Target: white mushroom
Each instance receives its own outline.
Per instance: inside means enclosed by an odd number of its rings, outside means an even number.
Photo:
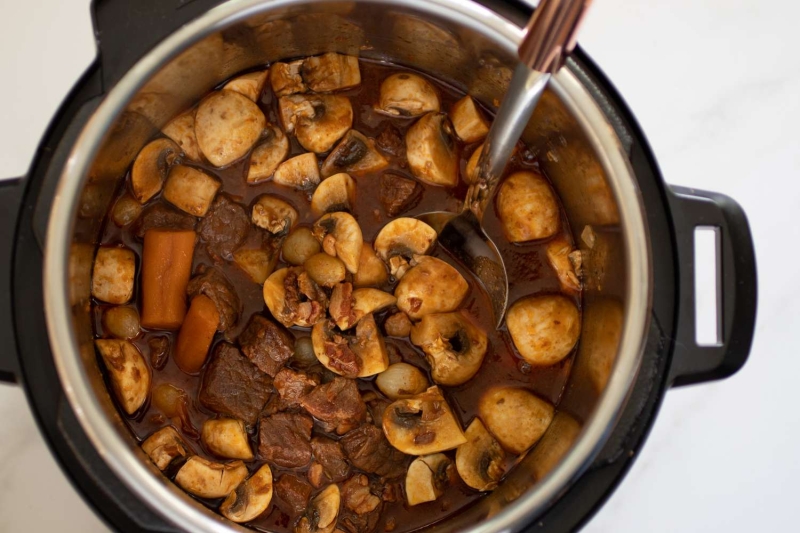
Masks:
[[[280,164],[275,171],[273,175],[273,180],[278,184],[294,188],[300,190],[305,190],[310,189],[320,183],[320,177],[316,154],[312,153],[305,153],[289,159]]]
[[[298,266],[302,265],[312,256],[321,251],[321,246],[314,236],[310,228],[306,227],[297,227],[288,235],[283,244],[282,249],[283,259],[289,263]]]
[[[388,279],[388,275],[385,264],[376,254],[372,246],[368,243],[364,243],[359,260],[359,265],[353,281],[355,287],[376,286],[381,286],[387,283]]]
[[[470,185],[476,182],[478,178],[477,173],[477,168],[484,145],[482,144],[476,148],[470,157],[465,167],[465,171],[463,176],[464,182]]]
[[[237,523],[249,522],[264,513],[271,501],[273,493],[273,477],[269,464],[264,464],[249,478],[228,495],[219,508],[221,514],[230,520]]]
[[[223,89],[237,92],[245,96],[253,102],[257,102],[260,95],[267,80],[269,74],[269,70],[262,70],[248,73],[237,77],[224,84]]]
[[[277,261],[277,254],[264,249],[251,249],[243,248],[233,252],[234,261],[248,276],[254,282],[260,285],[263,285],[268,276],[273,272]]]
[[[503,225],[505,235],[510,242],[522,242],[547,238],[555,234],[560,226],[560,216],[558,204],[556,197],[547,181],[540,175],[531,171],[520,171],[513,174],[504,180],[500,187],[497,198],[497,213]]]
[[[189,458],[178,472],[174,482],[188,492],[202,498],[220,498],[228,496],[248,475],[247,467],[239,460],[228,463],[217,463],[195,455]]]
[[[415,255],[424,255],[430,252],[437,240],[437,233],[431,226],[415,218],[401,217],[390,221],[379,232],[374,243],[374,248],[379,257],[386,262],[392,275],[397,279],[401,279],[410,267],[409,262]]]
[[[280,97],[298,93],[306,92],[307,88],[303,80],[300,72],[303,64],[303,60],[298,60],[289,63],[279,62],[273,64],[270,69],[270,79],[273,91],[276,96]]]
[[[448,386],[457,386],[469,381],[479,370],[487,350],[488,343],[486,333],[468,317],[465,312],[459,312],[427,314],[416,324],[412,327],[410,339],[412,343],[420,347],[426,355],[427,360],[431,367],[432,378],[437,383]]]
[[[392,294],[373,288],[362,288],[353,290],[351,283],[339,283],[333,290],[330,301],[329,313],[340,329],[344,331],[354,326],[364,317],[383,310],[396,303],[396,299]]]
[[[319,56],[305,58],[301,68],[302,77],[309,89],[315,92],[330,92],[355,87],[361,83],[361,76],[357,57],[330,52]]]
[[[200,149],[211,164],[217,167],[223,167],[243,157],[253,146],[259,138],[266,125],[265,116],[255,103],[240,93],[228,90],[221,90],[214,93],[199,104],[195,118],[195,132]]]
[[[153,141],[146,145],[138,154],[131,170],[131,183],[134,197],[143,205],[161,191],[171,166],[179,155],[180,149],[176,143],[169,139],[161,138]]]
[[[453,467],[453,461],[442,453],[420,456],[410,464],[405,480],[405,491],[408,505],[412,506],[427,502],[434,501],[439,498],[450,484]]]
[[[125,306],[115,306],[107,309],[103,312],[102,321],[103,330],[117,338],[122,339],[131,339],[138,336],[140,332],[140,320],[138,312],[135,307]]]
[[[181,458],[191,455],[191,451],[177,432],[172,426],[166,426],[150,435],[141,445],[143,450],[160,470],[163,471],[175,461]]]
[[[388,355],[384,341],[372,315],[368,315],[359,321],[355,329],[355,335],[337,331],[332,320],[322,320],[316,323],[312,331],[312,341],[315,355],[321,364],[336,374],[351,378],[368,377],[385,371],[388,366]]]
[[[488,133],[490,127],[478,109],[472,97],[467,95],[453,105],[450,112],[450,116],[457,136],[465,143],[473,143],[482,140]]]
[[[248,184],[255,184],[268,179],[272,177],[279,165],[285,160],[289,153],[290,148],[288,139],[283,133],[280,128],[274,125],[268,125],[265,130],[264,135],[264,141],[257,145],[251,154],[247,177]]]
[[[563,411],[559,411],[555,415],[549,427],[536,446],[529,455],[525,464],[529,465],[536,480],[541,480],[552,470],[569,451],[580,433],[582,426],[575,418]]]
[[[217,192],[221,186],[219,181],[201,170],[183,165],[175,165],[171,170],[164,189],[163,196],[166,200],[180,209],[194,216],[201,217],[205,216]]]
[[[113,390],[124,411],[130,415],[137,411],[146,401],[150,389],[151,377],[147,364],[138,349],[127,340],[96,339],[95,344],[102,357],[105,366],[108,371]]]
[[[505,449],[515,454],[521,454],[534,445],[545,432],[553,419],[554,413],[554,407],[549,403],[539,398],[527,390],[513,387],[498,387],[488,390],[480,399],[478,409],[479,415],[486,427]]]
[[[311,278],[318,284],[324,287],[333,287],[341,282],[345,279],[347,273],[344,264],[339,258],[333,257],[323,252],[319,252],[306,260],[303,266]]]
[[[383,417],[383,430],[390,444],[404,453],[412,455],[425,455],[452,449],[465,443],[466,438],[458,422],[438,387],[434,386],[422,393],[412,397],[395,401],[385,409]]]
[[[352,211],[355,205],[356,191],[356,183],[347,173],[339,173],[324,179],[317,187],[312,196],[311,203],[312,211],[317,217],[329,212],[342,211]]]
[[[455,311],[469,290],[469,285],[462,275],[453,267],[441,260],[430,256],[415,256],[413,262],[414,266],[407,271],[396,287],[397,307],[412,319],[417,320],[427,314]]]
[[[294,134],[305,149],[311,152],[321,153],[328,152],[345,134],[352,126],[353,120],[353,109],[350,101],[346,96],[332,95],[292,95],[279,98],[279,111],[283,126],[287,134]]]
[[[129,301],[133,295],[134,280],[136,276],[135,268],[135,256],[133,251],[127,248],[119,247],[99,247],[95,257],[92,276],[92,287],[91,294],[95,299],[114,304],[123,304]]]
[[[559,295],[528,296],[514,303],[509,309],[506,320],[507,327],[518,353],[528,362],[535,365],[551,365],[560,361],[570,353],[577,342],[581,328],[580,314],[575,305],[566,297]]]
[[[248,461],[253,459],[253,454],[249,444],[247,432],[243,421],[230,418],[222,418],[218,419],[208,419],[203,424],[201,432],[201,439],[206,448],[219,457],[231,459],[240,459]]]
[[[389,163],[383,155],[376,149],[374,140],[365,136],[352,128],[330,153],[323,163],[321,171],[323,176],[329,176],[343,172],[358,175],[377,172],[387,167]]]
[[[298,219],[298,213],[289,203],[275,196],[265,194],[259,197],[253,206],[251,220],[257,226],[266,230],[275,235],[287,234],[292,228]]]
[[[408,162],[413,174],[421,181],[436,186],[453,187],[458,184],[458,159],[457,146],[450,121],[444,113],[429,113],[421,118],[407,131],[405,139]]]
[[[579,279],[576,274],[572,259],[574,250],[572,246],[562,235],[549,242],[546,248],[546,255],[549,263],[556,273],[560,282],[562,288],[565,292],[572,293],[580,292],[581,287]]]
[[[430,112],[437,112],[441,109],[438,95],[433,85],[420,76],[412,73],[396,73],[385,79],[381,85],[379,102],[375,107],[376,111],[394,116],[415,117]]]
[[[379,390],[391,400],[396,400],[423,393],[430,385],[426,376],[419,368],[404,362],[400,362],[391,365],[383,372],[378,375],[376,379],[376,384]]]
[[[180,149],[187,158],[193,161],[200,161],[202,156],[195,132],[195,119],[196,109],[192,109],[174,118],[162,128],[162,133],[179,145]]]
[[[341,505],[341,494],[337,485],[333,484],[327,487],[312,499],[304,516],[301,517],[294,529],[294,533],[332,533],[336,527],[339,512]]]
[[[324,214],[314,225],[312,231],[315,237],[320,243],[325,252],[342,260],[349,272],[355,274],[358,270],[363,244],[363,239],[361,229],[357,221],[351,214],[342,212]]]
[[[467,485],[479,491],[486,491],[493,490],[505,473],[505,452],[497,441],[487,430],[479,418],[475,418],[466,430],[465,435],[467,439],[466,443],[458,447],[455,461],[458,474]]]

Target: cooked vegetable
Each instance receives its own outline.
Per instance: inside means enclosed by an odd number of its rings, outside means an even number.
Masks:
[[[268,464],[264,464],[249,478],[232,491],[220,506],[220,512],[231,521],[239,523],[249,522],[264,513],[272,500],[273,490],[273,479],[271,470]]]
[[[221,185],[217,179],[200,170],[183,165],[175,165],[171,170],[164,189],[163,196],[166,200],[180,209],[192,215],[199,217],[205,216],[215,196]]]
[[[276,235],[288,233],[292,229],[298,218],[298,213],[289,203],[275,196],[265,194],[259,197],[253,206],[251,219],[254,224]]]
[[[356,183],[347,173],[339,173],[324,179],[317,187],[313,194],[311,201],[311,208],[315,215],[319,216],[329,212],[342,211],[352,211],[355,204],[356,194]]]
[[[438,453],[419,457],[413,461],[409,467],[405,480],[405,489],[408,506],[413,506],[422,503],[433,501],[439,498],[450,484],[451,474],[453,467],[453,461],[442,453]]]
[[[294,533],[332,533],[336,527],[339,512],[341,504],[341,494],[337,485],[333,484],[327,487],[312,499],[304,516],[301,517],[294,529]]]
[[[178,472],[174,482],[187,491],[202,498],[220,498],[228,496],[248,475],[247,467],[239,460],[228,463],[217,463],[195,455],[189,458],[184,465]]]
[[[149,143],[140,151],[135,160],[131,170],[131,183],[134,197],[143,205],[160,192],[167,177],[170,168],[179,155],[180,149],[176,143],[169,139],[161,138]]]
[[[177,432],[172,426],[166,426],[150,435],[142,444],[142,449],[159,469],[163,471],[175,461],[179,459],[191,455],[191,452]]]
[[[488,343],[486,333],[479,328],[465,312],[459,312],[426,314],[411,330],[411,341],[422,349],[431,368],[432,379],[437,383],[448,386],[458,386],[473,378],[480,368],[487,350]]]
[[[395,400],[417,395],[423,393],[430,385],[426,376],[421,370],[414,366],[406,363],[400,362],[391,365],[383,372],[378,375],[376,379],[376,385],[382,393],[392,400]]]
[[[406,133],[406,147],[408,163],[415,177],[424,182],[435,186],[453,187],[458,184],[458,161],[457,146],[452,129],[452,125],[444,113],[429,113],[417,121]]]
[[[242,94],[229,90],[219,90],[204,100],[198,106],[195,118],[195,132],[200,149],[210,163],[217,167],[222,167],[230,164],[244,156],[253,147],[267,124],[264,115],[255,103]]]
[[[174,359],[177,366],[184,372],[191,374],[199,372],[206,360],[211,343],[220,323],[220,313],[212,300],[205,295],[201,294],[193,298],[190,306],[179,332],[175,346]]]
[[[302,147],[311,152],[322,153],[328,152],[345,134],[352,126],[353,120],[353,110],[350,101],[347,97],[335,95],[292,95],[279,98],[279,111],[283,127],[287,134],[294,134]]]
[[[260,95],[267,80],[269,72],[268,70],[252,72],[237,77],[224,84],[223,89],[233,91],[242,94],[252,101],[257,102]]]
[[[192,109],[172,119],[162,130],[162,133],[179,145],[180,149],[187,158],[193,161],[200,161],[202,157],[200,148],[198,144],[195,132],[195,118],[196,110]]]
[[[186,314],[186,290],[191,272],[193,254],[196,234],[192,231],[175,231],[152,229],[145,233],[142,257],[142,282],[141,324],[145,328],[174,330],[179,328]]]
[[[531,171],[523,171],[512,174],[501,183],[496,202],[498,215],[502,222],[505,234],[510,242],[522,242],[547,238],[553,236],[558,230],[560,226],[560,217],[558,204],[555,195],[547,182],[542,176]]]
[[[368,315],[359,321],[355,329],[355,335],[337,332],[332,320],[322,320],[315,325],[312,331],[312,340],[316,356],[320,363],[332,372],[349,378],[368,377],[383,372],[388,366],[388,356],[385,344],[372,315]]]
[[[255,283],[262,285],[273,271],[277,261],[277,254],[263,249],[249,249],[243,248],[233,253],[234,261],[250,278]]]
[[[324,215],[315,223],[312,231],[315,237],[322,246],[323,250],[330,255],[341,259],[350,273],[357,273],[363,244],[362,232],[358,223],[354,217],[348,213],[336,212]]]
[[[489,126],[486,120],[484,119],[471,96],[467,95],[454,104],[450,112],[450,116],[457,136],[465,143],[473,143],[481,140],[488,134]]]
[[[302,265],[312,256],[320,252],[322,247],[313,235],[311,229],[304,227],[297,227],[289,234],[283,244],[282,249],[283,259],[289,263],[298,266]]]
[[[322,176],[325,177],[344,172],[357,175],[379,171],[388,166],[388,162],[375,147],[375,141],[355,130],[351,129],[331,152],[325,160],[322,166]]]
[[[394,219],[384,226],[375,239],[374,248],[380,258],[388,264],[391,273],[396,279],[401,279],[410,267],[409,262],[415,255],[424,255],[430,252],[436,242],[437,234],[435,230],[427,224],[417,219],[403,217]]]
[[[92,296],[104,302],[115,304],[124,304],[132,298],[135,275],[135,257],[133,251],[127,248],[115,247],[99,247],[95,258],[92,276]]]
[[[135,346],[126,340],[96,339],[95,344],[102,358],[109,375],[113,390],[120,404],[125,412],[130,415],[136,412],[144,403],[149,392],[151,380],[149,369],[144,359]]]
[[[292,94],[307,92],[307,88],[300,73],[301,68],[303,64],[303,60],[299,60],[288,63],[282,62],[277,62],[272,65],[270,69],[270,78],[273,91],[276,96],[280,97]]]
[[[411,332],[412,325],[410,320],[404,312],[397,312],[386,319],[384,326],[386,333],[391,336],[398,337],[407,337]]]
[[[541,296],[530,296],[517,301],[509,308],[506,320],[509,333],[519,354],[529,363],[537,365],[551,365],[560,361],[570,353],[578,340],[581,328],[579,311],[567,297],[559,295],[543,295]]]
[[[521,454],[534,445],[545,432],[553,419],[554,407],[525,389],[510,387],[497,387],[486,392],[480,399],[478,409],[480,417],[488,429],[504,448],[515,454]]]
[[[557,274],[563,290],[569,293],[580,291],[581,286],[572,261],[574,250],[564,237],[557,237],[548,243],[546,253],[548,261]]]
[[[135,307],[123,306],[125,307],[112,307],[105,310],[102,319],[103,330],[117,338],[122,339],[131,339],[139,335],[140,331],[140,327],[139,314]]]
[[[460,273],[456,269],[440,259],[428,256],[415,256],[412,263],[414,266],[406,272],[396,287],[397,307],[412,319],[417,320],[427,314],[447,312],[457,309],[469,290],[469,285]]]
[[[396,303],[396,299],[392,294],[373,288],[363,288],[354,290],[351,283],[340,283],[335,286],[331,296],[329,309],[330,315],[341,330],[346,330],[357,324],[361,318],[380,311]]]
[[[258,144],[251,154],[247,177],[248,184],[255,184],[267,180],[272,177],[278,167],[289,155],[289,142],[287,137],[283,133],[279,127],[268,124],[263,135],[264,140]]]
[[[361,83],[361,76],[357,57],[330,52],[319,56],[310,57],[304,60],[301,69],[302,78],[310,90],[316,92],[330,92],[355,87]]]
[[[126,193],[117,200],[112,211],[111,216],[112,219],[117,226],[124,227],[134,222],[140,215],[143,209],[142,205],[136,200]]]
[[[581,424],[567,413],[561,411],[556,413],[549,427],[536,446],[530,453],[529,463],[536,480],[541,480],[555,467],[571,448],[581,431]]]
[[[375,286],[381,286],[388,282],[388,275],[385,264],[378,257],[372,247],[369,243],[363,243],[361,254],[360,253],[358,270],[354,276],[354,284],[356,287]]]
[[[383,427],[386,437],[392,446],[407,454],[414,455],[426,455],[455,448],[466,442],[463,431],[438,387],[434,386],[422,393],[409,398],[397,400],[386,408],[383,415]]]
[[[201,435],[203,444],[213,453],[221,458],[238,459],[248,461],[253,459],[253,454],[248,439],[248,435],[243,421],[231,418],[207,419],[203,424]]]
[[[479,418],[475,418],[465,432],[467,442],[458,447],[456,453],[456,468],[461,479],[469,486],[480,491],[486,491],[493,490],[505,473],[505,453],[499,443],[487,430]]]
[[[343,262],[339,259],[331,256],[323,252],[320,252],[307,259],[304,265],[305,270],[316,283],[324,287],[332,287],[344,280],[347,272]]]
[[[273,179],[278,184],[301,190],[306,190],[315,187],[320,181],[320,177],[316,154],[312,153],[305,153],[289,159],[281,163],[274,172]]]
[[[463,177],[465,182],[470,185],[476,182],[478,178],[477,173],[477,168],[484,145],[482,144],[476,148],[470,157],[465,168],[465,172]]]
[[[422,77],[414,74],[404,72],[391,75],[383,81],[380,91],[380,99],[375,109],[380,112],[395,116],[414,117],[430,112],[437,112],[441,109],[438,95],[433,86]]]

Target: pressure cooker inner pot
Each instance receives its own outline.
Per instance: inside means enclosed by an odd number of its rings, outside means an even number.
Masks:
[[[126,444],[125,453],[133,453],[172,496],[155,507],[183,506],[181,512],[202,514],[208,527],[240,527],[226,521],[171,484],[147,458],[120,416],[101,373],[94,347],[90,290],[93,259],[107,211],[136,155],[161,127],[234,74],[278,61],[334,52],[405,66],[429,74],[469,94],[490,109],[497,109],[517,61],[510,40],[521,31],[478,4],[453,7],[450,2],[376,1],[331,2],[282,1],[263,4],[233,2],[218,15],[214,27],[195,26],[196,32],[183,48],[171,50],[155,74],[135,80],[136,90],[118,103],[99,149],[95,150],[73,212],[67,289],[71,306],[72,326],[86,378],[105,416],[82,422],[91,438],[112,428]],[[637,197],[630,203],[634,182],[627,167],[612,168],[597,135],[618,143],[612,129],[605,122],[592,131],[587,115],[600,116],[594,101],[574,97],[583,90],[571,71],[561,71],[542,99],[523,137],[560,196],[577,246],[581,250],[583,291],[581,340],[554,421],[541,441],[521,459],[497,489],[429,530],[465,529],[500,513],[519,500],[529,501],[547,475],[569,457],[582,439],[580,431],[594,420],[609,383],[628,385],[635,374],[638,345],[632,344],[621,350],[623,335],[642,337],[644,318],[632,319],[630,270],[633,263],[630,232],[644,233],[643,226],[636,227],[637,213],[626,215],[625,209],[641,209]],[[609,422],[624,400],[624,391],[619,392],[603,414]],[[124,481],[141,490],[137,476],[116,469]],[[562,485],[584,465],[575,463],[563,477]],[[536,507],[517,511],[532,517],[546,502]],[[584,452],[595,450],[599,442],[584,442]],[[636,291],[649,292],[651,287],[641,281]],[[623,185],[628,192],[627,206],[622,208]],[[623,357],[628,358],[622,368],[614,362]],[[612,381],[615,371],[629,374]]]

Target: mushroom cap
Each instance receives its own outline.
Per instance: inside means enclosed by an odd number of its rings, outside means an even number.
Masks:
[[[273,477],[269,464],[264,464],[249,478],[238,486],[235,490],[230,493],[220,506],[220,513],[231,521],[239,523],[249,522],[262,514],[270,504],[273,493]]]
[[[311,204],[312,211],[315,215],[319,216],[329,212],[342,211],[352,211],[355,205],[356,195],[356,182],[346,173],[340,173],[331,176],[321,181],[312,195]]]
[[[217,463],[195,455],[189,458],[178,472],[174,482],[188,492],[202,498],[220,498],[228,496],[248,475],[248,469],[241,460],[228,463]]]
[[[95,344],[100,353],[111,380],[112,388],[124,411],[130,415],[137,411],[145,402],[149,393],[151,380],[150,372],[146,362],[137,348],[127,340],[107,339],[96,339]]]
[[[339,328],[344,331],[356,325],[364,317],[380,311],[396,303],[396,299],[392,294],[373,288],[364,288],[352,290],[348,299],[347,295],[352,287],[348,287],[346,292],[344,284],[338,284],[334,289],[330,302],[329,312]],[[346,303],[342,300],[347,298]]]
[[[178,458],[185,457],[191,455],[191,451],[177,432],[173,426],[166,426],[156,431],[147,438],[142,444],[142,449],[159,469],[163,471]]]
[[[494,489],[505,472],[505,452],[497,441],[487,430],[479,418],[475,418],[464,433],[468,441],[456,450],[456,468],[461,479],[470,487],[480,491],[488,491]]]
[[[408,505],[412,506],[438,499],[450,484],[450,474],[453,468],[453,461],[442,453],[420,456],[410,464],[405,480],[405,491]]]
[[[193,161],[200,161],[202,157],[195,132],[195,119],[196,109],[193,108],[174,118],[162,128],[162,133],[178,144],[185,157]]]
[[[580,313],[572,301],[561,295],[543,295],[539,296],[529,296],[517,301],[509,308],[506,319],[507,327],[516,348],[522,358],[533,365],[551,365],[560,361],[570,353],[577,342],[580,335],[581,326]]]
[[[423,350],[430,365],[432,378],[437,383],[448,386],[456,386],[465,383],[475,376],[482,364],[488,345],[486,333],[469,318],[464,311],[447,313],[434,313],[423,316],[421,320],[412,327],[410,339],[412,343],[418,346]]]
[[[469,290],[469,285],[462,275],[453,267],[440,259],[428,256],[414,256],[415,266],[408,270],[398,284],[395,290],[398,308],[406,313],[412,320],[418,320],[427,314],[455,311]]]
[[[377,172],[388,166],[388,160],[376,149],[374,140],[351,128],[325,160],[321,170],[323,176],[329,176],[343,172],[359,175],[372,172]]]
[[[275,235],[288,233],[294,226],[298,218],[298,212],[289,203],[278,197],[266,194],[259,197],[253,205],[251,219],[252,223],[259,227],[264,229]]]
[[[385,263],[377,256],[372,246],[368,243],[364,243],[359,260],[359,265],[358,270],[354,276],[353,283],[355,287],[376,286],[384,286],[388,281],[388,274]]]
[[[160,192],[168,175],[170,167],[180,155],[180,149],[176,143],[166,138],[159,138],[145,145],[137,156],[131,170],[131,184],[134,197],[143,205]]]
[[[510,242],[523,242],[548,238],[554,235],[560,227],[560,212],[556,196],[543,176],[531,171],[520,171],[512,174],[503,181],[497,194],[496,207],[506,236]]]
[[[437,234],[433,228],[421,220],[408,217],[400,217],[390,221],[382,228],[375,239],[374,244],[375,251],[382,260],[387,261],[393,256],[399,255],[408,258],[418,255],[424,255],[430,252],[436,242]]]
[[[481,420],[485,423],[486,427],[505,449],[516,454],[521,454],[534,445],[545,432],[553,419],[554,413],[554,407],[549,403],[539,398],[532,393],[524,389],[513,387],[495,387],[484,393],[479,402],[478,410]]]
[[[473,143],[482,140],[488,133],[489,129],[489,125],[480,112],[477,107],[474,100],[471,96],[467,95],[452,106],[450,113],[450,117],[457,135],[464,143]]]
[[[258,144],[251,153],[247,176],[247,182],[250,184],[255,184],[269,179],[274,174],[278,167],[288,156],[290,148],[288,139],[281,130],[280,128],[274,125],[267,125],[263,136],[265,140]]]
[[[300,190],[308,190],[320,183],[320,176],[316,154],[309,152],[291,158],[279,164],[273,175],[273,179],[275,183]]]
[[[458,160],[457,145],[450,121],[444,113],[429,113],[421,118],[407,131],[405,140],[408,164],[416,178],[433,186],[453,187],[458,184]]]
[[[302,147],[311,152],[320,153],[328,152],[351,128],[353,123],[353,109],[349,98],[339,95],[292,95],[279,98],[279,110],[284,130],[288,133],[294,133]]]
[[[202,424],[201,437],[203,443],[211,452],[220,457],[230,459],[252,460],[253,456],[244,422],[241,420],[229,418],[208,419]]]
[[[305,514],[298,522],[294,529],[294,533],[332,533],[336,527],[339,512],[341,505],[341,493],[337,484],[331,484],[324,489],[316,496],[311,501]]]
[[[243,157],[253,146],[259,138],[266,125],[265,116],[255,103],[240,93],[224,89],[214,93],[199,104],[195,118],[195,132],[200,149],[211,164],[217,167],[223,167]]]
[[[313,234],[322,245],[323,250],[330,255],[341,259],[348,271],[353,274],[357,273],[363,244],[363,238],[361,229],[357,221],[351,214],[342,212],[324,214],[313,226]]]
[[[362,318],[357,324],[354,335],[346,333],[337,332],[333,321],[328,319],[319,321],[314,325],[311,336],[315,354],[320,363],[331,371],[344,377],[355,378],[368,377],[385,371],[389,364],[385,343],[372,314]]]
[[[257,102],[260,95],[267,80],[269,73],[268,69],[244,74],[231,80],[224,85],[223,89],[237,92],[245,96],[252,101]]]
[[[422,77],[412,73],[403,72],[392,74],[381,83],[379,103],[374,107],[376,111],[394,116],[415,117],[430,112],[437,112],[441,109],[439,97],[434,86]]]
[[[438,387],[434,386],[415,396],[395,401],[385,409],[383,417],[383,429],[389,443],[397,449],[409,455],[426,455],[455,448],[466,442],[466,438],[458,422]]]

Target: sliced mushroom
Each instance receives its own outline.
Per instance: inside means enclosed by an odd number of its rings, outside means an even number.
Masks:
[[[264,115],[255,103],[242,94],[229,90],[220,90],[202,101],[198,107],[195,119],[195,132],[200,149],[211,164],[217,167],[223,167],[243,157],[253,146],[259,138],[266,125],[266,120]]]
[[[448,386],[457,386],[469,381],[479,370],[487,350],[488,343],[486,333],[469,318],[465,312],[459,312],[426,314],[420,321],[412,327],[410,339],[412,343],[420,347],[426,355],[427,360],[431,366],[431,374],[434,382]]]
[[[203,424],[201,432],[201,439],[206,448],[217,456],[230,459],[240,459],[248,461],[253,459],[253,454],[249,444],[248,435],[243,421],[231,418],[207,419]]]
[[[487,430],[479,418],[475,418],[464,433],[468,441],[457,448],[455,461],[458,474],[467,485],[479,491],[486,491],[493,490],[505,473],[505,452],[497,441]]]
[[[329,176],[343,172],[359,175],[379,171],[388,166],[388,162],[380,152],[376,149],[374,140],[365,136],[352,128],[325,159],[321,171],[323,176]]]
[[[311,203],[311,208],[313,213],[318,216],[322,215],[329,212],[342,211],[352,211],[355,204],[356,192],[356,183],[347,173],[339,173],[324,179],[317,187],[312,196]]]
[[[440,313],[454,311],[465,297],[469,289],[469,285],[462,275],[453,267],[441,260],[430,256],[415,256],[413,262],[414,266],[407,271],[396,287],[397,307],[406,313],[413,320],[417,320],[430,313]]]
[[[304,264],[310,257],[320,252],[322,247],[313,235],[311,229],[304,227],[297,227],[287,237],[284,242],[282,248],[282,252],[284,260],[293,265],[299,266]]]
[[[179,156],[180,149],[176,143],[169,139],[161,138],[149,143],[140,151],[135,160],[131,170],[131,183],[134,197],[143,205],[161,191],[171,166]]]
[[[580,282],[575,270],[572,259],[574,250],[572,246],[563,236],[559,236],[548,243],[546,250],[547,259],[551,266],[555,270],[563,290],[569,293],[579,292],[581,288]]]
[[[315,92],[330,92],[355,87],[361,83],[361,76],[357,57],[330,52],[319,56],[305,58],[301,68],[302,77],[309,89]]]
[[[125,412],[130,415],[137,411],[144,404],[150,389],[151,377],[147,364],[138,349],[127,340],[96,339],[95,344],[108,371],[114,393]]]
[[[140,331],[140,318],[136,308],[127,306],[118,306],[108,308],[103,312],[102,321],[103,330],[117,338],[122,339],[131,339],[139,335]]]
[[[560,214],[557,199],[550,186],[542,175],[530,171],[520,171],[513,174],[504,180],[500,187],[497,198],[497,213],[503,225],[505,235],[510,242],[522,242],[547,238],[553,236],[558,230],[560,226]]]
[[[364,317],[383,310],[396,303],[396,299],[392,294],[373,288],[364,288],[353,290],[350,283],[340,283],[334,287],[330,302],[329,312],[339,328],[344,331],[354,326]]]
[[[115,304],[125,304],[132,298],[134,282],[136,275],[135,256],[133,251],[127,248],[117,247],[99,247],[95,257],[92,275],[92,286],[91,293],[93,297],[105,302]]]
[[[183,165],[175,165],[171,170],[164,189],[163,196],[166,200],[180,209],[194,216],[201,217],[205,216],[217,192],[221,186],[219,181],[201,170]]]
[[[433,85],[420,76],[412,73],[396,73],[385,79],[381,85],[379,103],[374,107],[376,111],[394,116],[415,117],[430,112],[438,112],[440,108],[440,101],[437,93]]]
[[[191,455],[191,452],[173,426],[166,426],[150,435],[142,444],[142,449],[150,458],[157,467],[162,471],[168,468],[174,461]]]
[[[300,518],[294,529],[294,533],[332,533],[336,527],[339,512],[341,505],[341,495],[338,485],[332,484],[327,487],[312,499],[304,516]]]
[[[422,393],[409,398],[397,400],[386,408],[383,417],[383,428],[388,441],[398,450],[411,455],[426,455],[452,449],[465,443],[466,438],[457,420],[438,387],[434,386]]]
[[[334,322],[330,320],[322,320],[315,325],[312,331],[312,341],[315,354],[320,363],[334,373],[350,378],[367,377],[384,372],[388,366],[388,355],[384,341],[372,315],[367,315],[358,322],[355,331],[355,335],[336,331]]]
[[[554,407],[549,403],[539,398],[527,390],[513,387],[497,387],[486,392],[480,399],[478,409],[479,415],[486,427],[505,449],[515,454],[520,454],[524,452],[536,443],[546,431],[554,416]]]
[[[484,145],[484,143],[477,147],[470,157],[465,167],[464,182],[470,185],[476,182],[478,178],[477,173],[477,168]]]
[[[191,109],[173,119],[162,128],[162,133],[177,143],[184,155],[189,159],[193,161],[201,161],[201,151],[195,133],[195,119],[196,109]]]
[[[308,327],[312,326],[324,317],[325,309],[328,304],[326,295],[302,268],[295,267],[281,269],[271,274],[264,284],[263,295],[265,302],[273,317],[287,327],[293,326]]]
[[[255,225],[268,231],[273,234],[277,235],[286,234],[292,229],[298,218],[298,213],[289,203],[275,196],[269,195],[263,195],[258,198],[253,206],[251,220]]]
[[[279,165],[285,160],[289,153],[290,148],[288,139],[283,133],[280,128],[274,125],[268,125],[263,136],[265,140],[256,147],[251,154],[247,177],[248,184],[256,184],[272,177]]]
[[[378,375],[376,379],[376,384],[379,390],[385,395],[392,400],[396,400],[420,394],[429,388],[430,385],[426,376],[421,370],[414,366],[406,363],[400,362],[391,365],[383,372]]]
[[[301,68],[303,64],[303,60],[298,60],[289,63],[279,62],[273,64],[270,69],[270,79],[273,91],[277,97],[281,97],[293,94],[306,92],[307,88],[301,76]]]
[[[439,498],[450,484],[453,467],[453,461],[442,453],[420,456],[410,464],[405,480],[406,499],[409,506],[413,506],[422,503],[433,501]]]
[[[375,286],[381,286],[387,283],[388,279],[388,275],[385,264],[376,254],[372,246],[368,243],[364,243],[359,260],[359,264],[358,269],[354,277],[354,284],[356,287]]]
[[[296,135],[299,142],[305,149],[311,152],[321,153],[328,152],[345,134],[352,126],[353,120],[353,109],[350,101],[346,96],[332,95],[292,95],[279,98],[279,110],[284,129],[287,133]]]
[[[323,252],[320,252],[307,259],[303,266],[311,278],[318,284],[324,287],[333,287],[344,280],[346,276],[346,269],[342,261]]]
[[[314,225],[312,230],[315,237],[321,244],[324,251],[329,254],[342,260],[349,272],[355,274],[358,270],[363,242],[361,229],[357,221],[351,214],[342,212],[324,214]]]
[[[264,513],[271,501],[273,493],[273,477],[269,464],[264,464],[249,478],[228,495],[219,508],[221,514],[230,520],[237,523],[249,522]]]
[[[457,145],[450,121],[444,113],[429,113],[421,118],[407,131],[405,140],[408,163],[414,175],[421,181],[436,186],[453,187],[458,184],[458,160]]]
[[[204,498],[220,498],[228,496],[248,475],[247,467],[239,460],[228,463],[217,463],[195,455],[189,458],[184,465],[178,472],[175,478],[175,483],[191,494]]]
[[[264,249],[250,249],[242,248],[233,253],[234,261],[250,278],[255,283],[262,285],[273,271],[277,262],[277,254]]]
[[[316,154],[312,153],[305,153],[289,159],[280,164],[275,171],[273,175],[273,180],[278,184],[294,188],[300,190],[308,190],[320,183],[320,177]]]
[[[535,365],[551,365],[560,361],[570,353],[577,342],[581,327],[580,315],[578,309],[568,298],[560,295],[528,296],[514,303],[509,309],[506,320],[508,330],[519,354],[528,362]]]
[[[451,109],[450,116],[457,136],[465,143],[473,143],[482,140],[488,133],[490,127],[478,109],[472,97],[467,95],[453,105]]]
[[[382,228],[375,239],[374,247],[379,257],[389,265],[390,274],[400,280],[410,267],[409,262],[415,255],[426,255],[433,247],[437,238],[437,233],[431,226],[415,218],[401,217],[391,221]]]
[[[257,102],[269,75],[269,70],[264,70],[249,73],[239,76],[231,80],[224,85],[223,89],[237,92],[245,96],[253,102]]]

